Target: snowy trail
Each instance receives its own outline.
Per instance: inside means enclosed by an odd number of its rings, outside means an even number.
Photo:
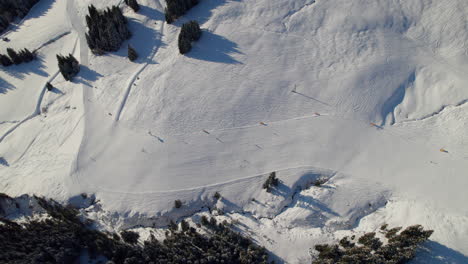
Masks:
[[[164,31],[164,26],[165,22],[162,22],[160,28],[159,27],[160,34],[159,32],[159,37],[156,41],[155,47],[149,57],[143,65],[141,65],[139,69],[131,76],[125,89],[125,92],[123,96],[120,104],[117,110],[116,109],[115,119],[116,123],[120,119],[121,115],[129,96],[132,89],[133,85],[138,77],[153,60],[156,55],[158,50],[161,45],[161,43]]]
[[[60,72],[57,70],[54,74],[45,81],[42,87],[42,89],[37,101],[34,112],[19,122],[17,123],[7,131],[0,137],[0,142],[2,142],[6,137],[12,133],[23,124],[28,121],[41,114],[41,107],[42,101],[47,89],[46,86],[48,82],[52,82],[58,75]],[[75,43],[75,45],[72,52],[75,50],[78,39],[77,39]]]
[[[416,180],[423,170],[428,179],[436,181],[441,170],[429,163],[430,160],[452,163],[459,167],[461,162],[445,156],[434,148],[400,139],[395,135],[388,134],[383,130],[377,129],[352,119],[344,119],[334,116],[322,116],[309,119],[303,118],[271,123],[266,126],[259,126],[223,131],[211,131],[213,135],[222,139],[223,144],[203,133],[175,139],[168,139],[162,144],[147,136],[139,135],[124,135],[117,133],[109,142],[96,147],[96,143],[87,142],[96,149],[89,153],[85,146],[81,155],[80,168],[78,180],[90,188],[96,186],[100,191],[130,194],[172,192],[194,189],[217,185],[241,179],[247,179],[273,171],[279,171],[291,168],[310,166],[325,168],[354,175],[377,175],[377,179],[386,182],[397,177],[409,177],[408,181]],[[319,128],[331,127],[347,129],[349,134],[328,134]],[[134,138],[134,146],[129,149],[128,146],[119,146],[118,142],[128,136]],[[401,172],[398,176],[388,177],[394,167],[402,166]],[[378,163],[368,167],[359,162],[359,155],[370,159],[364,163]],[[337,146],[342,146],[343,154],[333,154],[330,150]],[[276,137],[265,136],[273,129],[280,135]],[[380,173],[380,166],[386,166],[390,168],[388,172]],[[118,180],[110,186],[108,176]],[[112,161],[116,165],[111,168],[104,166]],[[358,154],[350,150],[357,145],[359,149]],[[254,144],[262,146],[261,150],[257,149]],[[238,175],[254,175],[247,178]],[[122,153],[117,158],[113,153]],[[247,160],[249,164],[243,164],[242,160]],[[177,156],[177,160],[171,159],[173,155]],[[386,164],[376,165],[384,160]],[[452,174],[460,172],[457,168]],[[294,152],[285,151],[286,147]],[[202,180],[198,175],[205,175]],[[185,145],[182,141],[190,143]],[[88,175],[100,175],[99,177]]]

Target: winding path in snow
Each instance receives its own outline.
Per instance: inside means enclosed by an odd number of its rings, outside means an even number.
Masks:
[[[6,137],[12,133],[23,124],[28,121],[41,114],[41,107],[44,95],[45,95],[47,89],[46,87],[47,83],[51,82],[57,77],[60,72],[58,70],[44,82],[41,92],[37,100],[37,102],[33,113],[18,122],[1,136],[0,137],[0,142],[2,142]],[[77,43],[78,43],[78,39],[76,39],[74,47],[72,53],[75,51]]]
[[[156,46],[153,50],[146,62],[140,66],[138,70],[134,73],[131,76],[126,86],[124,95],[118,108],[116,111],[115,119],[116,123],[120,118],[123,110],[127,101],[133,85],[138,77],[153,60],[157,53],[161,44],[164,28],[165,21],[161,23],[159,38],[155,40],[157,41],[155,42],[160,44],[158,45],[154,45]]]

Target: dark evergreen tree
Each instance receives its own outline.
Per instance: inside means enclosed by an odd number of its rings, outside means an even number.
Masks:
[[[139,234],[135,232],[127,230],[125,230],[120,233],[123,240],[127,243],[132,244],[136,244],[138,242]]]
[[[13,63],[15,64],[19,64],[22,63],[22,59],[21,58],[16,51],[15,51],[11,48],[7,48],[7,51],[8,55]]]
[[[185,232],[189,230],[190,228],[190,226],[187,221],[183,220],[181,222],[181,230]]]
[[[207,217],[204,215],[203,215],[200,220],[201,224],[207,226],[205,225],[209,225],[209,221]]]
[[[192,44],[190,44],[194,41],[197,41],[201,36],[201,30],[197,21],[190,21],[188,22],[183,24],[178,39],[178,44],[179,50],[181,54],[185,54],[191,50]]]
[[[263,185],[263,188],[266,189],[267,192],[271,192],[271,190],[273,187],[277,187],[279,183],[279,179],[277,178],[276,177],[276,172],[272,172],[267,179]]]
[[[3,66],[7,67],[13,64],[13,63],[10,58],[6,55],[0,54],[0,64]]]
[[[128,47],[128,56],[129,60],[133,62],[134,61],[138,58],[138,55],[134,48],[129,44]]]
[[[47,82],[46,85],[47,90],[50,91],[54,89],[53,85],[49,82]]]
[[[32,52],[25,48],[25,49],[19,51],[18,55],[20,58],[22,62],[29,62],[33,60],[34,60],[35,56]]]
[[[70,81],[78,73],[80,69],[79,62],[72,56],[74,55],[69,54],[69,56],[65,56],[57,55],[59,69],[65,79],[65,80]]]
[[[127,26],[127,20],[123,15],[119,7],[113,6],[102,11],[98,10],[91,4],[88,8],[89,14],[85,17],[88,28],[88,32],[86,35],[86,39],[89,47],[94,54],[101,55],[105,52],[118,51],[123,41],[130,38],[131,34]]]
[[[199,0],[166,0],[165,16],[166,22],[170,24],[178,18],[183,15],[190,9],[194,6],[198,4]]]
[[[138,12],[140,8],[139,3],[138,5],[137,0],[125,0],[125,3],[130,7],[136,12]]]
[[[175,208],[181,208],[182,204],[181,200],[175,200],[174,205]]]

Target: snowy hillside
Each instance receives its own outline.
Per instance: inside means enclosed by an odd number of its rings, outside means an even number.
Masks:
[[[203,0],[172,25],[164,22],[164,0],[140,0],[141,10],[136,13],[120,1],[74,0],[41,0],[22,21],[3,34],[10,42],[1,41],[0,54],[9,47],[37,49],[39,59],[33,62],[0,69],[0,155],[4,160],[0,166],[0,191],[12,196],[28,193],[42,195],[62,201],[75,201],[81,193],[95,194],[101,205],[90,210],[105,228],[126,228],[136,226],[164,226],[171,219],[198,213],[203,206],[214,206],[213,194],[218,190],[224,198],[215,205],[245,225],[243,230],[275,254],[280,262],[303,263],[310,261],[308,249],[318,242],[332,242],[346,234],[373,231],[385,223],[394,226],[422,225],[434,231],[429,252],[420,255],[420,263],[468,263],[468,192],[468,88],[468,2],[461,0],[372,0],[289,0]],[[88,48],[85,40],[87,6],[92,3],[100,8],[119,4],[127,18],[132,36],[118,52],[95,57]],[[201,38],[185,56],[178,53],[177,38],[181,24],[194,19],[199,22],[203,31]],[[58,71],[56,54],[74,54],[81,64],[81,71],[72,83],[65,81]],[[268,193],[261,186],[273,170],[282,182],[276,192]],[[140,55],[134,63],[127,59],[127,44],[131,44]],[[329,179],[324,188],[314,187],[311,183],[320,176]],[[175,199],[181,199],[185,205],[179,210],[172,208]],[[45,86],[48,81],[57,88],[49,92]]]

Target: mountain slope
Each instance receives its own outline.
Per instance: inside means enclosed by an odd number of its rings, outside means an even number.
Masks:
[[[132,217],[177,216],[197,211],[217,189],[232,203],[233,212],[252,211],[255,217],[276,214],[251,203],[267,174],[276,170],[282,180],[293,187],[309,167],[342,175],[356,185],[364,181],[373,195],[360,197],[353,208],[359,212],[357,219],[376,216],[372,225],[365,222],[359,228],[377,228],[382,220],[401,226],[416,219],[428,228],[435,228],[434,239],[463,253],[468,254],[468,236],[464,233],[453,233],[453,228],[464,229],[468,212],[464,209],[468,148],[466,132],[467,73],[468,7],[466,1],[354,1],[262,0],[226,1],[204,0],[172,25],[166,24],[163,15],[164,1],[142,0],[140,13],[135,13],[119,1],[98,2],[87,1],[41,1],[15,30],[7,33],[12,45],[31,48],[43,46],[38,51],[40,61],[1,69],[0,120],[0,153],[9,165],[0,167],[0,191],[13,195],[36,193],[64,201],[82,192],[93,193],[102,201],[103,209]],[[84,17],[91,2],[99,8],[120,3],[134,36],[117,52],[99,56],[92,55],[85,44]],[[181,24],[192,19],[199,21],[203,30],[202,37],[185,57],[177,52],[177,37]],[[57,74],[56,53],[73,53],[83,65],[75,82],[66,82]],[[400,206],[389,207],[381,203],[368,212],[360,206],[382,196]],[[140,56],[136,63],[128,62],[125,46],[129,43],[135,47]],[[182,199],[190,205],[183,213],[171,212],[174,199]],[[280,220],[297,229],[296,212]],[[319,229],[321,235],[344,227],[334,225]],[[438,215],[429,212],[444,212],[448,225],[441,225]],[[54,92],[45,92],[44,84],[49,81],[57,88]],[[338,207],[346,203],[346,194],[333,201]],[[407,203],[423,209],[414,212],[406,211]],[[338,210],[345,222],[355,217]],[[316,238],[305,240],[309,243],[322,240]],[[308,214],[303,207],[297,215]],[[343,229],[356,229],[357,223]],[[422,220],[418,213],[428,216]]]

